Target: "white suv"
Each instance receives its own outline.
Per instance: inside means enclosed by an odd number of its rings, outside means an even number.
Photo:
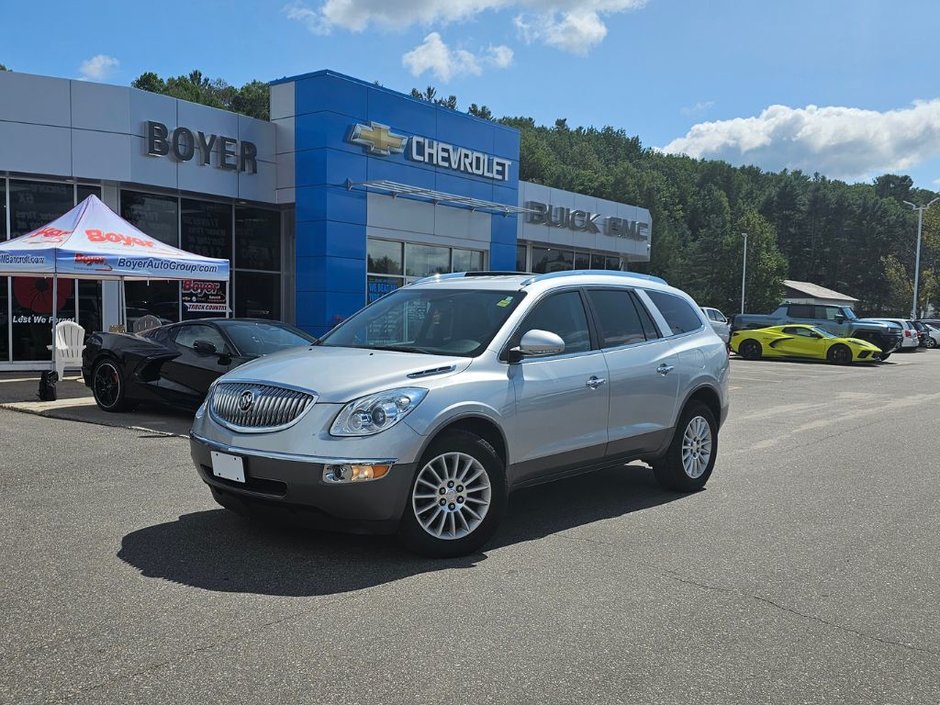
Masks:
[[[659,483],[672,490],[691,492],[705,486],[716,461],[719,428],[728,411],[728,357],[723,344],[691,297],[656,278],[611,271],[536,274],[473,273],[435,276],[398,289],[353,315],[312,346],[251,361],[218,379],[196,416],[191,435],[191,452],[198,472],[219,503],[238,512],[310,519],[312,523],[398,533],[408,548],[435,556],[459,555],[479,549],[493,533],[505,510],[510,490],[639,459],[651,463]]]

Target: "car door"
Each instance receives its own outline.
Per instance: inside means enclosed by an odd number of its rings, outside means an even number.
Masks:
[[[518,483],[593,462],[603,457],[607,443],[607,426],[610,388],[604,354],[593,345],[587,313],[581,291],[573,289],[550,294],[536,303],[512,337],[508,347],[516,346],[525,332],[536,329],[556,333],[565,343],[565,349],[561,354],[542,357],[530,357],[510,366],[509,374],[516,401],[516,412],[513,416],[511,440],[513,451],[512,482]]]
[[[628,287],[587,289],[587,295],[597,328],[599,344],[603,351],[608,369],[610,388],[609,434],[608,455],[650,452],[658,449],[672,426],[676,411],[680,373],[675,369],[679,360],[670,341],[663,338],[644,305]]]
[[[212,382],[234,366],[233,351],[230,344],[223,335],[215,326],[205,323],[181,324],[176,327],[172,345],[180,355],[164,364],[162,372],[162,388],[168,393],[168,400],[178,403],[198,403],[205,395]],[[195,349],[195,341],[205,341],[215,346],[216,353],[200,352]]]
[[[789,337],[784,340],[774,343],[774,348],[782,354],[795,357],[819,357],[822,349],[820,342],[821,336],[808,328],[800,326],[791,326],[782,328],[782,334]]]

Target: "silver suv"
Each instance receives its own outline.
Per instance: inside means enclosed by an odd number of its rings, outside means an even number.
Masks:
[[[617,272],[567,272],[546,274],[464,273],[431,277],[398,289],[353,315],[310,347],[269,356],[241,366],[217,380],[194,420],[190,449],[199,475],[221,505],[248,516],[266,515],[357,530],[396,532],[410,549],[433,556],[456,556],[477,550],[490,538],[505,511],[508,493],[521,487],[640,459],[651,464],[658,481],[668,489],[686,492],[702,489],[715,466],[719,428],[728,410],[728,355],[693,299],[657,278]]]

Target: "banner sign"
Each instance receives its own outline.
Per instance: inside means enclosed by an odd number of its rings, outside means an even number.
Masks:
[[[217,281],[183,280],[181,288],[182,304],[186,313],[219,313],[224,314],[228,312],[228,307],[225,283]]]

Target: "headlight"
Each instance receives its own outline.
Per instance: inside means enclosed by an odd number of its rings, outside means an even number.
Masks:
[[[425,398],[427,389],[409,387],[390,390],[358,399],[346,405],[338,415],[330,429],[330,434],[334,436],[366,436],[375,434],[392,427],[414,409]]]

